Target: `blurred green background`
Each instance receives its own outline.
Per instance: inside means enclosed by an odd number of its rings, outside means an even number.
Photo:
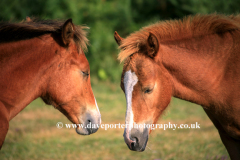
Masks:
[[[46,105],[38,99],[32,103],[11,121],[9,131],[2,149],[0,152],[0,159],[65,159],[141,159],[164,160],[200,159],[215,160],[222,160],[229,159],[227,152],[221,142],[217,131],[200,106],[187,102],[173,98],[168,108],[160,119],[158,123],[167,123],[169,122],[179,124],[185,123],[189,124],[197,122],[201,124],[201,129],[181,130],[156,130],[151,133],[146,151],[140,153],[130,151],[124,142],[122,135],[124,129],[110,129],[106,131],[100,128],[97,133],[90,136],[80,136],[76,134],[74,129],[56,129],[56,122],[70,123],[61,113],[60,113],[52,107]],[[125,98],[119,87],[122,65],[117,61],[118,47],[114,40],[113,35],[114,31],[118,31],[121,36],[125,37],[144,26],[154,23],[160,20],[181,18],[187,15],[200,13],[204,14],[211,13],[235,14],[239,12],[240,6],[239,0],[149,0],[20,0],[0,0],[0,21],[20,21],[26,18],[26,16],[32,16],[47,19],[56,19],[65,20],[72,17],[74,23],[80,25],[84,24],[90,27],[88,37],[90,41],[89,51],[86,55],[89,61],[91,69],[91,78],[93,90],[99,105],[102,116],[102,123],[124,123],[125,113]]]

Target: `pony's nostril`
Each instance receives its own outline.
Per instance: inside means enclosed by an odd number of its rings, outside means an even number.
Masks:
[[[135,142],[132,142],[131,144],[131,148],[134,149],[135,147]]]
[[[92,127],[91,120],[87,120],[87,129],[90,135],[93,131],[92,130]]]
[[[131,148],[133,149],[137,147],[138,143],[138,139],[135,137],[133,138],[132,139],[133,142],[131,144]]]
[[[87,134],[92,134],[96,132],[98,130],[99,126],[99,125],[96,120],[97,119],[93,119],[95,118],[89,116],[86,120],[85,123],[85,130],[89,133]]]

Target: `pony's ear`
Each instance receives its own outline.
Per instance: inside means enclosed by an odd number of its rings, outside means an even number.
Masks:
[[[121,42],[123,38],[121,38],[119,34],[118,35],[117,31],[115,31],[114,36],[115,40],[120,47],[121,43]]]
[[[64,24],[62,28],[62,39],[64,44],[67,45],[70,43],[73,38],[74,32],[74,26],[72,22],[72,19],[71,18],[67,20]]]
[[[149,35],[147,42],[148,48],[148,54],[147,52],[148,56],[149,56],[153,58],[155,57],[159,49],[159,44],[157,38],[154,34],[150,32]]]

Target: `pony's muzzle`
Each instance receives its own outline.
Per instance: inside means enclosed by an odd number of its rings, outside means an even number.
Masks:
[[[86,113],[84,117],[85,118],[81,118],[82,120],[81,125],[78,125],[77,129],[76,127],[76,132],[81,135],[89,135],[94,133],[97,132],[98,128],[100,127],[101,121],[101,115],[99,114],[92,114]]]
[[[148,129],[146,128],[143,129],[143,131],[139,131],[141,130],[135,128],[131,129],[131,134],[126,134],[126,130],[124,133],[124,138],[127,145],[130,150],[137,151],[141,152],[145,150],[147,144],[148,138]]]

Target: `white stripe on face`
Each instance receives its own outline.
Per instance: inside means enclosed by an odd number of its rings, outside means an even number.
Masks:
[[[98,112],[98,113],[100,116],[100,125],[101,123],[101,116],[98,105],[97,104],[96,98],[94,96],[95,102],[95,104],[97,108]]]
[[[95,104],[99,114],[100,114],[99,108],[97,104],[96,98],[94,97],[95,101]]]
[[[136,76],[135,72],[131,72],[131,70],[130,70],[126,72],[125,71],[124,78],[124,85],[126,100],[127,106],[125,122],[126,126],[126,133],[129,134],[130,134],[130,132],[132,128],[133,122],[133,118],[134,116],[132,110],[132,94],[134,86],[137,84],[138,80],[137,76]]]

